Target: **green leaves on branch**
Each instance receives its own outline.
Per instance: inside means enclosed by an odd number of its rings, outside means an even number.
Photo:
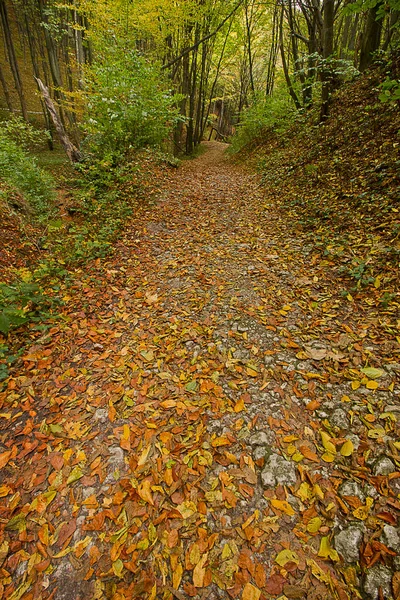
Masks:
[[[115,157],[130,148],[139,148],[147,146],[161,146],[167,137],[178,117],[178,112],[174,107],[175,99],[168,91],[162,81],[159,69],[148,62],[134,50],[115,46],[107,48],[100,62],[93,66],[91,74],[91,84],[88,97],[89,104],[85,126],[87,131],[86,145],[89,152],[95,153],[99,156]]]

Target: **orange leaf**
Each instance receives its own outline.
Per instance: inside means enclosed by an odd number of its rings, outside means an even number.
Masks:
[[[213,440],[212,440],[211,444],[214,448],[227,445],[231,445],[231,441],[228,438],[224,437],[218,437]]]
[[[154,503],[152,498],[151,489],[151,485],[150,480],[147,479],[138,486],[137,491],[140,497],[146,502],[154,506]]]
[[[206,572],[204,566],[207,561],[208,557],[208,553],[207,553],[203,555],[203,556],[197,564],[194,569],[193,574],[193,582],[194,586],[199,588],[203,587],[204,583],[204,580]]]
[[[261,591],[250,583],[246,583],[245,587],[244,588],[242,596],[242,600],[259,600],[259,599],[261,595]]]
[[[0,454],[0,469],[6,466],[10,459],[12,454],[12,450],[8,450],[10,451],[6,451]]]

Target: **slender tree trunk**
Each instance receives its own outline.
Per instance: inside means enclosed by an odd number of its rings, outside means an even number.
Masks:
[[[249,9],[248,0],[246,0],[245,5],[246,30],[246,43],[248,59],[249,69],[249,75],[250,85],[253,96],[254,96],[255,92],[254,78],[253,69],[252,41],[252,15],[253,9],[249,16]]]
[[[301,109],[301,104],[295,91],[290,77],[287,63],[285,54],[283,34],[283,7],[282,7],[280,23],[280,50],[281,56],[282,66],[284,73],[285,78],[289,93],[297,109]]]
[[[0,66],[0,79],[2,86],[7,106],[10,112],[13,113],[14,111],[11,100],[11,96],[10,96],[8,88],[7,83],[2,70],[1,65]]]
[[[365,28],[362,35],[359,64],[359,70],[362,71],[366,70],[371,64],[373,59],[373,53],[379,49],[382,29],[382,19],[377,19],[378,12],[382,5],[382,2],[378,2],[374,7],[369,9],[365,26]]]
[[[9,22],[7,8],[4,0],[0,0],[0,15],[3,31],[5,45],[10,66],[14,80],[15,86],[20,102],[23,118],[28,122],[28,116],[22,81],[21,78],[17,60]]]
[[[40,70],[38,65],[34,39],[32,35],[30,23],[28,19],[26,12],[25,15],[25,28],[29,46],[33,71],[39,91],[41,90],[38,83],[38,79],[40,79]],[[45,101],[42,96],[40,98],[44,120],[47,130],[51,133],[51,119],[48,112]],[[54,150],[54,146],[51,134],[48,140],[48,145],[50,150]]]
[[[274,7],[271,44],[269,52],[268,65],[266,81],[266,97],[271,96],[274,88],[275,77],[277,57],[278,53],[279,42],[278,33],[278,19],[279,17],[278,6],[277,3]]]
[[[321,71],[322,89],[322,101],[320,115],[320,119],[321,121],[327,118],[329,110],[330,97],[332,92],[332,68],[326,63],[332,56],[333,52],[334,30],[334,0],[324,0],[324,8],[323,15],[324,19],[323,24],[323,54],[324,64]]]

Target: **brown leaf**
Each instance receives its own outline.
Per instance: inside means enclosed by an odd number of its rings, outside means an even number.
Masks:
[[[267,581],[265,585],[264,591],[265,591],[269,594],[273,595],[277,595],[282,593],[284,584],[286,581],[282,575],[278,574],[273,574]]]

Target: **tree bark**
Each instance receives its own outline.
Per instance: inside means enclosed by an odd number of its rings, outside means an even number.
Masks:
[[[15,86],[20,102],[23,118],[28,122],[28,116],[22,81],[20,75],[19,69],[12,37],[9,22],[7,8],[4,0],[0,0],[0,14],[2,25],[5,45],[10,66],[14,80]]]
[[[335,0],[324,0],[323,11],[323,55],[324,63],[321,71],[322,91],[322,101],[320,115],[320,120],[322,121],[328,117],[330,98],[332,91],[332,84],[333,78],[332,69],[327,62],[333,55],[334,29]]]
[[[73,163],[78,162],[82,160],[82,155],[79,150],[75,147],[69,139],[51,98],[48,90],[40,79],[36,77],[36,80],[41,91],[48,110],[60,139],[62,145],[69,159]]]
[[[382,29],[382,19],[377,20],[377,14],[382,5],[382,2],[378,2],[373,8],[369,9],[365,26],[365,28],[362,35],[359,64],[359,69],[361,72],[367,69],[371,65],[373,58],[373,53],[379,49]]]
[[[12,113],[14,112],[8,88],[7,83],[2,70],[1,65],[0,66],[0,79],[2,86],[7,106],[8,110]]]

